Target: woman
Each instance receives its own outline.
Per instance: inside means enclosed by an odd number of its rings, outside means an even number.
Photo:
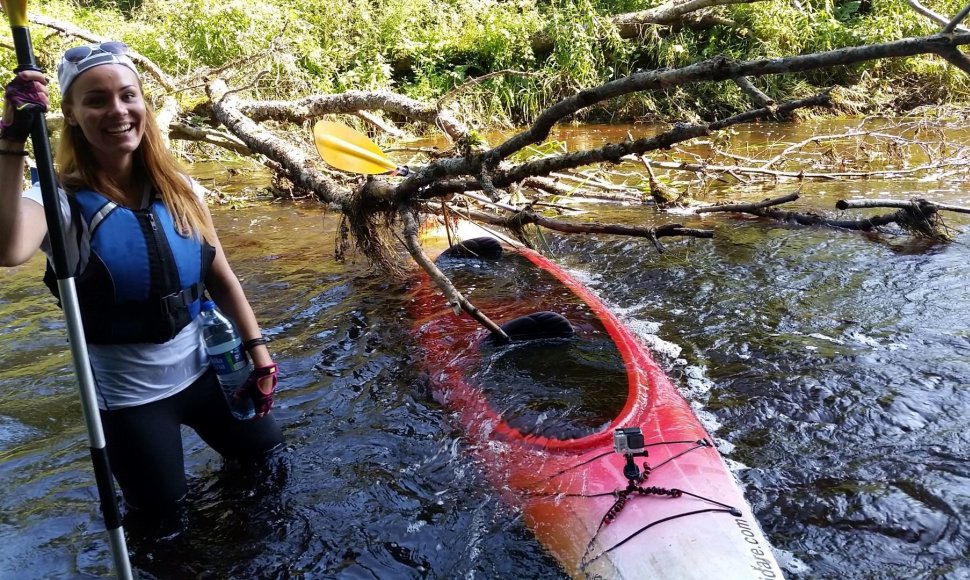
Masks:
[[[74,273],[111,468],[130,508],[153,512],[170,512],[187,493],[180,426],[187,425],[224,457],[234,459],[260,458],[283,443],[282,433],[269,413],[278,372],[263,340],[253,312],[219,242],[198,184],[185,175],[165,147],[125,44],[108,42],[68,49],[57,68],[65,123],[57,152],[60,204],[69,264]],[[51,255],[41,195],[37,186],[23,193],[24,146],[35,116],[48,110],[47,81],[39,71],[23,71],[8,85],[0,131],[0,266],[24,264],[39,248]],[[233,418],[205,354],[198,315],[203,288],[234,323],[256,368],[238,395],[253,398],[258,417],[245,422]],[[57,295],[50,266],[45,280]]]

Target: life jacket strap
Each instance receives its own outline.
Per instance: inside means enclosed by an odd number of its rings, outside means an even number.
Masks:
[[[160,298],[160,304],[161,312],[166,315],[185,310],[193,303],[201,298],[204,287],[203,282],[199,282],[182,290]]]

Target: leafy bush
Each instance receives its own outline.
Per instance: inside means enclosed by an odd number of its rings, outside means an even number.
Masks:
[[[456,90],[457,109],[496,123],[526,123],[551,104],[576,91],[644,69],[679,67],[720,54],[738,60],[792,55],[928,34],[940,28],[899,0],[803,0],[800,9],[792,0],[733,5],[714,10],[738,23],[738,27],[717,26],[701,30],[647,27],[639,39],[622,40],[609,20],[614,15],[649,8],[643,0],[273,0],[257,3],[229,0],[53,0],[31,3],[31,10],[126,42],[174,76],[230,65],[232,87],[245,87],[261,98],[294,98],[317,92],[336,92],[354,89],[393,89],[421,99],[434,100]],[[803,96],[835,84],[854,85],[875,104],[915,105],[914,95],[901,95],[900,87],[921,85],[934,100],[966,98],[969,86],[965,74],[929,55],[804,74],[755,79],[756,84],[777,100]],[[675,91],[631,95],[583,113],[588,118],[620,120],[696,116],[710,118],[748,107],[748,99],[729,82],[688,87]],[[34,31],[35,47],[42,65],[52,71],[60,54],[73,40]],[[529,73],[500,75],[470,87],[469,80],[503,69]],[[934,7],[943,14],[955,14],[961,6],[953,0]],[[0,59],[8,74],[16,64],[7,50]]]

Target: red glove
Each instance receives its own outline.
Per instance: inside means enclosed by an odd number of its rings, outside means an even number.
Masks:
[[[273,404],[273,393],[278,383],[278,367],[275,363],[265,366],[255,367],[247,380],[237,392],[237,396],[251,398],[254,403],[255,411],[257,416],[263,416],[269,412]]]
[[[6,122],[0,119],[0,138],[16,142],[25,142],[33,127],[36,116],[47,112],[49,100],[43,86],[39,81],[25,79],[18,74],[6,87],[4,95],[7,107],[12,113],[12,121]]]

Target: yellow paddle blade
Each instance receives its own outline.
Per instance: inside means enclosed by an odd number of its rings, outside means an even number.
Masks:
[[[349,127],[336,123],[321,120],[315,124],[313,131],[316,148],[325,162],[338,169],[349,172],[365,174],[381,174],[397,169],[397,165],[386,157],[377,145],[364,135]]]
[[[7,15],[11,26],[26,27],[28,22],[27,17],[27,4],[26,0],[0,0],[0,4]]]

